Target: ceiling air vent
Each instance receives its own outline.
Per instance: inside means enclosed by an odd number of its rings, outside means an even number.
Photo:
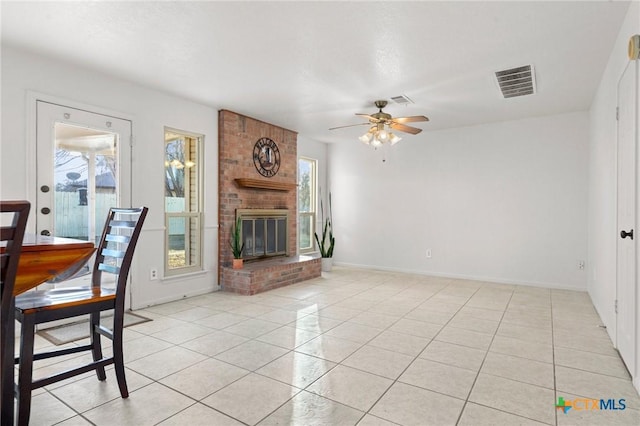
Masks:
[[[414,103],[412,100],[405,95],[401,95],[397,96],[391,97],[391,101],[392,99],[395,103],[402,104],[407,104]]]
[[[519,67],[495,72],[496,78],[504,98],[509,98],[534,94],[535,92],[535,86],[534,69],[532,65],[528,65]]]

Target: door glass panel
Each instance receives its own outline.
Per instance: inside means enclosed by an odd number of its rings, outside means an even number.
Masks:
[[[55,123],[54,173],[54,207],[52,212],[54,221],[53,233],[55,236],[73,238],[98,242],[104,225],[104,220],[110,207],[117,206],[117,134],[60,123]]]
[[[37,99],[35,159],[36,166],[32,171],[36,185],[34,198],[37,206],[34,213],[36,232],[40,234],[80,239],[97,242],[101,235],[108,209],[112,207],[130,205],[130,184],[131,178],[130,149],[123,149],[122,141],[130,141],[132,122],[128,120],[43,101]],[[41,284],[40,288],[84,286],[90,284],[93,259],[80,271],[83,276],[60,282],[49,282]],[[51,326],[58,325],[55,321],[46,324]],[[126,183],[118,188],[118,182]],[[101,284],[106,284],[106,276]],[[127,298],[127,306],[131,299]]]

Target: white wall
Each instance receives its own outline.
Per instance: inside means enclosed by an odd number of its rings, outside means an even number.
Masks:
[[[217,109],[201,105],[89,70],[4,47],[1,52],[2,60],[2,107],[0,195],[3,199],[27,198],[30,191],[28,187],[27,165],[35,160],[27,155],[27,90],[126,114],[133,119],[134,148],[133,157],[133,204],[149,206],[150,211],[139,241],[132,271],[132,303],[135,308],[217,289],[217,153]],[[149,269],[153,267],[163,269],[164,225],[164,169],[164,126],[205,135],[204,154],[205,197],[204,202],[204,266],[205,272],[187,277],[153,281],[149,281]],[[29,222],[33,227],[33,213]]]
[[[344,264],[464,278],[565,288],[586,289],[586,272],[578,268],[579,261],[586,260],[588,117],[586,111],[568,114],[423,133],[416,136],[407,136],[395,146],[376,150],[355,140],[329,146],[329,183],[333,196],[334,225],[336,238],[335,261]],[[426,259],[426,249],[431,249],[432,259]]]
[[[629,39],[632,35],[640,33],[640,3],[632,2],[612,50],[610,58],[590,110],[589,177],[588,256],[590,265],[588,277],[588,289],[594,304],[613,341],[615,342],[616,328],[616,318],[614,310],[614,301],[616,297],[616,246],[617,238],[616,215],[616,149],[617,123],[615,117],[615,110],[617,103],[617,84],[628,61],[627,48]],[[635,387],[640,391],[640,380],[637,376],[634,380]],[[637,347],[636,354],[640,354],[640,338]],[[640,330],[640,315],[638,322],[637,329]],[[640,299],[636,306],[640,307]],[[640,223],[640,217],[635,223]]]

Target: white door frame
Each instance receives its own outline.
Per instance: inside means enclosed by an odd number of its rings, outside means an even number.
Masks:
[[[122,141],[123,148],[127,147],[131,151],[128,156],[129,158],[129,176],[131,177],[133,173],[133,144],[135,128],[134,123],[134,118],[132,115],[103,108],[55,96],[45,94],[33,91],[27,91],[26,102],[26,154],[27,158],[26,173],[26,189],[27,199],[32,201],[35,205],[38,198],[37,185],[37,165],[35,160],[37,155],[37,102],[41,101],[105,116],[128,121],[131,123],[131,141]],[[133,198],[133,193],[132,178],[129,178],[129,186],[126,197],[121,198],[121,203],[126,204],[125,208],[132,206]],[[133,284],[129,283],[126,305],[130,308],[132,305]],[[30,220],[27,224],[27,231],[31,233],[36,233],[36,220]]]
[[[640,191],[640,59],[636,58],[631,61],[635,63],[636,71],[635,75],[636,81],[635,112],[636,113],[635,122],[635,150],[636,156],[635,160],[636,180],[636,193],[635,224],[636,230],[640,224],[640,194],[637,193]],[[635,372],[635,377],[632,377],[632,383],[640,394],[640,284],[639,279],[640,275],[638,270],[640,263],[640,244],[637,242],[640,237],[636,237],[635,242],[636,248],[635,269],[636,273],[635,276],[636,296],[635,305],[636,333]],[[638,35],[633,36],[638,38]]]

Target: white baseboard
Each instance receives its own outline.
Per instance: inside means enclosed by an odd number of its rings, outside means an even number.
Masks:
[[[520,285],[554,289],[587,292],[587,287],[577,287],[559,283],[551,283],[508,279],[492,277],[465,275],[461,274],[445,273],[429,271],[377,266],[378,265],[368,265],[338,262],[334,261],[334,266],[341,266],[353,268],[363,269],[384,271],[405,273],[428,276],[433,276],[445,278],[459,279],[506,284]]]
[[[174,295],[156,299],[150,301],[148,300],[141,304],[130,307],[132,311],[143,309],[148,307],[157,305],[181,300],[187,298],[201,295],[206,294],[220,290],[220,286],[216,285],[208,288],[194,290],[189,292],[187,292],[180,296],[176,296]]]

